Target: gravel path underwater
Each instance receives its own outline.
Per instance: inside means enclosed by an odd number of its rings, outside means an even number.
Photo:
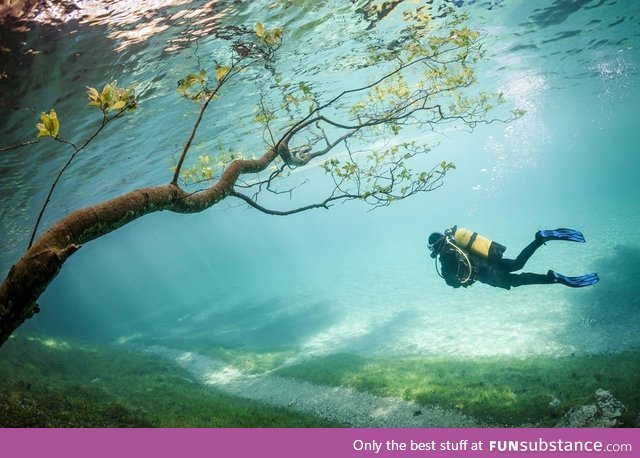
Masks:
[[[143,351],[169,359],[193,375],[200,383],[236,396],[290,409],[340,423],[347,427],[432,427],[441,428],[464,427],[477,427],[481,426],[478,422],[457,412],[436,407],[426,407],[394,397],[380,397],[346,388],[317,385],[308,382],[266,374],[246,374],[236,368],[211,358],[196,353],[156,346],[151,346]]]

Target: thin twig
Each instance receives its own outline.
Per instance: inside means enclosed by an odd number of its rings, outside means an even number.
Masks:
[[[10,146],[0,148],[0,152],[3,152],[8,151],[33,144],[38,143],[38,142],[39,141],[35,140],[34,141],[30,141]]]
[[[27,250],[32,247],[36,234],[42,218],[47,207],[51,199],[51,197],[62,175],[70,165],[75,158],[106,126],[110,121],[114,119],[125,110],[129,107],[125,107],[111,118],[105,117],[99,128],[79,147],[68,141],[63,140],[56,137],[55,139],[60,142],[69,145],[74,148],[74,151],[68,160],[59,172],[50,188],[45,201],[40,211],[33,229]]]
[[[291,210],[285,211],[272,210],[262,206],[249,197],[232,189],[229,195],[236,197],[244,201],[252,207],[266,214],[278,216],[285,216],[294,214],[313,209],[322,208],[328,209],[331,202],[346,199],[356,199],[361,196],[351,195],[345,194],[337,196],[332,196],[319,203],[309,205],[296,208]]]
[[[257,59],[251,62],[244,67],[237,69],[238,66],[245,56],[241,56],[237,61],[232,61],[228,73],[220,80],[215,88],[207,98],[202,106],[196,121],[182,151],[174,172],[171,184],[177,185],[180,173],[188,152],[194,139],[205,113],[210,103],[223,85],[225,83],[231,78],[253,63],[257,61]]]

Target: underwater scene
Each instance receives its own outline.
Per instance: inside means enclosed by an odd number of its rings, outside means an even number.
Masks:
[[[640,3],[617,0],[392,0],[160,0],[148,1],[50,0],[0,8],[0,332],[0,427],[640,427],[640,154]],[[506,246],[503,259],[514,259],[533,241],[536,250],[521,271],[537,274],[535,284],[512,284],[493,285],[476,266],[502,262],[473,250],[484,241]],[[450,286],[440,246],[454,248],[456,287]],[[455,226],[477,233],[466,246],[451,236],[430,240]]]

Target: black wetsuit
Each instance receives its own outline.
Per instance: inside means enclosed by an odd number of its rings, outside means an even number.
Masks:
[[[446,244],[439,254],[441,265],[441,274],[448,285],[457,288],[461,286],[466,287],[477,281],[493,286],[508,289],[519,286],[537,284],[550,284],[555,282],[547,274],[525,273],[516,274],[512,273],[521,269],[537,249],[544,243],[540,240],[536,239],[521,251],[516,259],[505,259],[501,258],[493,261],[465,251],[472,266],[471,276],[469,277],[469,269],[465,258],[454,248]],[[461,282],[468,278],[467,282]]]

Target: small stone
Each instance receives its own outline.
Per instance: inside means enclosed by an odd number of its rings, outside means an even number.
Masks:
[[[614,398],[610,392],[602,389],[598,389],[595,394],[596,400],[595,404],[572,407],[562,418],[556,425],[556,427],[567,428],[608,428],[620,426],[620,418],[625,407],[621,402]]]

